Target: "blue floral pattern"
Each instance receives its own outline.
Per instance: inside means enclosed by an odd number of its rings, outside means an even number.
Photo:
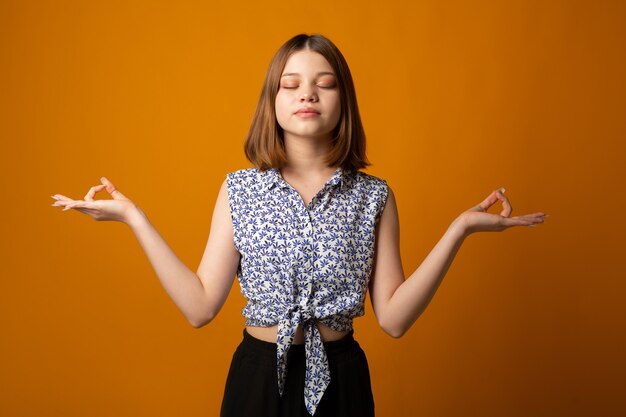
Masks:
[[[242,312],[248,326],[272,326],[278,324],[277,351],[277,368],[279,392],[282,397],[285,385],[287,352],[292,344],[298,325],[302,324],[305,338],[306,370],[304,397],[307,410],[313,415],[330,381],[328,361],[316,320],[337,331],[348,331],[352,329],[352,318],[364,315],[364,304],[374,257],[375,229],[387,199],[388,189],[386,180],[358,171],[349,171],[339,167],[307,206],[296,190],[284,180],[278,169],[273,168],[263,171],[253,168],[242,169],[227,174],[228,199],[233,223],[234,243],[241,256],[237,274],[242,293],[248,301]]]

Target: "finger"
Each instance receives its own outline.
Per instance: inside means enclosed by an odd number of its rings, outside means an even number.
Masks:
[[[496,190],[491,193],[484,201],[480,203],[477,207],[479,207],[482,211],[487,212],[489,208],[497,202],[503,197],[505,196],[501,195],[497,192],[500,190]],[[503,217],[507,217],[509,216],[505,216]],[[503,215],[505,214],[500,213]]]
[[[71,200],[70,198],[60,194],[54,194],[56,195],[50,196],[54,199],[58,201]]]
[[[546,223],[543,217],[544,216],[526,215],[524,216],[520,216],[507,219],[511,226],[529,226],[534,227],[540,224]]]
[[[550,216],[543,213],[535,213],[526,215],[522,216],[519,216],[519,218],[521,218],[526,219],[530,221],[541,221],[541,222],[545,221],[545,218]]]
[[[73,206],[71,204],[73,203],[70,203],[66,204],[62,211],[66,211],[70,210]]]
[[[66,211],[70,209],[79,207],[86,208],[92,208],[92,202],[88,202],[81,200],[77,200],[66,205],[64,209],[61,211]]]
[[[113,183],[109,181],[106,177],[101,177],[101,181],[103,185],[105,185],[107,192],[115,199],[124,199],[126,198],[121,192],[117,190]]]
[[[509,217],[512,211],[512,207],[507,197],[503,194],[505,191],[504,187],[501,188],[495,191],[497,197],[501,202],[502,200],[503,209],[500,214],[505,217]]]
[[[61,207],[71,203],[75,201],[76,200],[74,200],[67,198],[64,200],[57,200],[54,204],[53,202],[52,206],[59,206]]]
[[[91,187],[87,194],[85,195],[84,200],[87,201],[94,201],[94,197],[97,192],[102,191],[103,188],[104,190],[105,184],[101,184],[96,186]]]

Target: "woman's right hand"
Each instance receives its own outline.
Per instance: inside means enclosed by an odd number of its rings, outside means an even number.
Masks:
[[[102,184],[91,187],[83,200],[74,200],[59,194],[55,194],[52,198],[57,200],[52,206],[64,206],[63,212],[70,209],[75,209],[90,216],[98,221],[118,221],[127,223],[133,210],[141,210],[131,200],[126,197],[106,178],[102,176],[101,180]],[[95,194],[105,189],[112,197],[112,199],[94,200]]]

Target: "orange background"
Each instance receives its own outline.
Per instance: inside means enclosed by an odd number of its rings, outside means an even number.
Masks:
[[[384,1],[247,2],[5,1],[0,2],[0,113],[2,210],[0,416],[217,416],[231,356],[242,337],[244,301],[236,283],[220,315],[205,328],[193,329],[165,293],[132,232],[123,223],[97,222],[76,211],[62,212],[49,196],[59,192],[79,200],[104,174],[141,207],[179,257],[195,272],[206,244],[215,198],[226,173],[249,166],[242,148],[270,58],[284,41],[300,32],[325,34],[339,46],[351,66],[368,139],[369,173],[387,179],[396,194],[400,213],[403,264],[408,277],[420,264],[458,214],[481,201],[493,190],[504,185],[516,215],[542,211],[551,215],[543,226],[472,235],[466,240],[429,307],[402,339],[392,339],[378,327],[368,300],[365,316],[355,321],[355,336],[368,355],[378,416],[616,416],[626,414],[625,342],[624,193],[626,118],[626,7],[620,1]]]

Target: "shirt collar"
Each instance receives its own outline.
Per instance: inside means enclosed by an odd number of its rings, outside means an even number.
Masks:
[[[269,168],[262,172],[263,191],[270,191],[273,187],[278,186],[283,188],[291,186],[285,181],[277,168]],[[349,176],[347,171],[341,167],[338,167],[335,171],[332,176],[324,186],[330,186],[332,187],[337,186],[341,189],[347,182]]]

